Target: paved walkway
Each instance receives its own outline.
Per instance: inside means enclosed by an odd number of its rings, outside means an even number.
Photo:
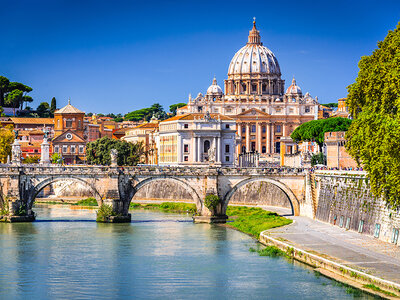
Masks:
[[[369,236],[350,231],[325,223],[313,220],[306,217],[292,216],[287,217],[294,220],[293,224],[286,226],[269,230],[270,235],[275,238],[279,237],[283,238],[293,245],[308,251],[312,253],[319,254],[324,257],[381,278],[395,282],[400,284],[400,247],[392,244],[381,241]],[[263,207],[264,209],[277,212],[282,215],[290,213],[289,210],[272,207]]]

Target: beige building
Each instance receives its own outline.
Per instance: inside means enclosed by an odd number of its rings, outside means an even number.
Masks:
[[[325,144],[326,148],[327,168],[336,168],[340,169],[349,168],[356,168],[357,164],[355,160],[348,153],[345,148],[346,141],[345,136],[345,132],[326,132],[325,135]]]
[[[145,150],[145,158],[143,162],[146,164],[158,164],[158,156],[157,145],[158,133],[159,121],[153,117],[149,123],[144,123],[133,128],[131,128],[125,131],[125,135],[120,139],[132,143],[143,143]]]
[[[235,157],[236,129],[235,122],[232,118],[218,114],[200,113],[178,115],[160,122],[159,127],[159,139],[158,143],[159,159],[159,165],[182,165],[207,166],[210,164],[218,166],[232,166],[235,162]]]
[[[289,136],[294,129],[302,123],[318,118],[318,98],[312,98],[309,93],[303,94],[294,77],[291,84],[285,91],[285,82],[281,77],[281,71],[277,58],[267,47],[263,46],[259,32],[254,21],[252,29],[249,33],[247,44],[234,55],[228,67],[228,78],[224,83],[225,95],[215,78],[204,97],[200,92],[195,99],[190,96],[187,106],[178,109],[178,114],[197,113],[209,112],[213,114],[220,114],[228,116],[237,122],[237,132],[240,137],[241,142],[237,147],[237,153],[256,151],[260,153],[262,157],[276,157],[279,161],[279,155],[281,146],[280,139]]]

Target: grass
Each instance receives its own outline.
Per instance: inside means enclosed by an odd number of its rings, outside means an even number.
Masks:
[[[73,205],[84,206],[98,206],[97,200],[95,198],[91,197],[84,199],[79,201],[75,204]]]
[[[156,209],[160,210],[164,212],[187,213],[196,213],[197,209],[195,204],[183,203],[167,202],[163,202],[165,203],[155,204],[151,204],[131,203],[130,205],[130,209]]]
[[[254,237],[258,238],[261,232],[265,230],[286,225],[291,224],[292,220],[279,216],[277,213],[266,211],[260,208],[255,207],[235,206],[229,206],[227,210],[227,214],[229,217],[229,221],[233,221],[228,224],[238,230],[248,234]]]
[[[388,296],[394,297],[398,297],[397,295],[393,293],[382,289],[378,287],[373,284],[366,284],[362,286],[365,288],[370,289],[374,291],[382,293]]]
[[[263,248],[258,250],[254,248],[250,248],[249,251],[252,252],[256,252],[261,256],[275,257],[279,257],[283,256],[284,257],[288,257],[286,253],[277,247],[275,246],[267,246]]]

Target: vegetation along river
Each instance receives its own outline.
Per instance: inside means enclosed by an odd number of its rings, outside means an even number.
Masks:
[[[227,227],[204,224],[193,224],[190,215],[165,213],[152,210],[133,210],[133,221],[129,224],[100,224],[95,222],[95,210],[71,209],[67,206],[52,207],[36,207],[37,221],[33,223],[10,224],[0,223],[0,299],[145,299],[290,299],[332,299],[373,298],[366,294],[341,285],[322,276],[318,276],[309,267],[282,258],[261,257],[256,253],[248,251],[250,247],[258,247],[257,242],[249,236]]]

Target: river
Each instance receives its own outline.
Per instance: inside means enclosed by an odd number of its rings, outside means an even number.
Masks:
[[[226,227],[204,224],[193,224],[189,215],[172,214],[145,210],[134,210],[131,224],[99,224],[95,222],[95,210],[71,209],[66,206],[36,207],[37,221],[33,223],[0,224],[0,299],[190,299],[352,299],[355,294],[348,293],[348,289],[322,276],[317,276],[310,267],[281,258],[260,257],[257,253],[248,252],[250,247],[257,247],[256,241],[248,236]],[[365,299],[373,298],[359,291],[358,297]]]

